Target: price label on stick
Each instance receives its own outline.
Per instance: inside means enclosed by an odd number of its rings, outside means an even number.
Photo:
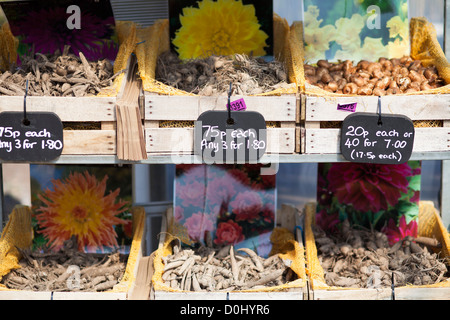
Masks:
[[[408,117],[401,115],[383,115],[368,113],[355,113],[348,116],[344,121],[342,126],[340,143],[341,151],[345,159],[352,162],[386,164],[401,164],[407,162],[410,158],[413,150],[415,131],[413,123]]]
[[[57,158],[61,155],[63,148],[63,126],[61,120],[56,114],[47,112],[28,112],[25,119],[23,112],[2,112],[0,115],[0,159],[12,162],[44,162],[53,160]]]
[[[245,111],[233,111],[229,113],[226,111],[208,111],[201,114],[196,123],[194,135],[195,154],[200,155],[205,163],[210,164],[256,163],[265,153],[267,144],[266,129],[266,123],[264,118],[260,113]]]

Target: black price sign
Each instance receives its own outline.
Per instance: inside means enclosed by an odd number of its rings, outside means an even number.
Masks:
[[[413,123],[408,117],[401,115],[384,115],[365,113],[354,113],[345,119],[342,126],[340,146],[342,153],[346,160],[353,162],[387,164],[401,164],[407,162],[410,158],[413,150],[415,131]]]
[[[266,125],[265,119],[260,113],[247,111],[242,112],[214,111],[207,111],[200,115],[196,123],[194,143],[196,155],[201,155],[204,162],[208,164],[214,164],[252,163],[256,162],[264,155],[267,146]]]
[[[32,162],[44,162],[56,159],[61,155],[63,148],[63,126],[61,121],[56,114],[47,112],[30,112],[26,114],[26,119],[23,112],[2,112],[0,115],[0,159],[5,161]]]

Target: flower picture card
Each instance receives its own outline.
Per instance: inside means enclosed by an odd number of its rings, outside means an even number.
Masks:
[[[169,0],[169,16],[171,45],[182,60],[189,59],[206,58],[212,55],[222,55],[243,54],[255,56],[273,56],[273,0]]]
[[[262,257],[270,252],[270,235],[275,226],[276,190],[276,175],[260,175],[261,165],[177,165],[176,170],[174,194],[174,207],[172,223],[169,227],[169,232],[175,235],[186,245],[194,246],[201,243],[205,245],[209,233],[214,246],[220,246],[233,245],[237,248],[244,247],[255,249]]]
[[[109,0],[21,0],[1,2],[1,6],[6,16],[12,32],[19,40],[19,55],[34,53],[49,54],[62,53],[65,46],[70,46],[70,52],[78,56],[81,51],[89,61],[95,61],[103,59],[115,60],[118,52],[118,45],[114,38],[115,21],[111,4]]]
[[[385,233],[392,244],[408,235],[417,237],[417,229],[421,183],[421,161],[410,161],[404,164],[396,165],[376,164],[344,163],[319,164],[317,192],[317,209],[316,222],[323,230],[332,232],[338,228],[341,222],[348,219],[350,224],[380,231]]]
[[[375,61],[382,57],[389,58],[399,58],[410,54],[409,23],[408,16],[408,0],[388,0],[384,1],[368,0],[363,1],[343,0],[332,0],[328,1],[316,0],[304,0],[304,22],[305,62],[311,64],[315,63],[319,60],[324,59],[334,62],[348,60],[358,62],[362,60]]]
[[[65,241],[74,237],[77,241],[79,251],[89,252],[106,252],[116,250],[126,253],[130,248],[132,237],[132,219],[130,211],[132,202],[131,175],[131,166],[126,166],[119,168],[112,166],[76,166],[54,165],[30,165],[30,171],[34,236],[33,245],[37,250],[42,249],[58,250]]]

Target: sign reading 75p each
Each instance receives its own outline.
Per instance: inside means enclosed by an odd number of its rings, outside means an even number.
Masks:
[[[23,112],[2,112],[0,115],[0,159],[4,161],[15,162],[45,162],[53,160],[60,156],[64,147],[63,140],[63,126],[61,120],[56,114],[48,112],[30,112],[26,114],[26,120]]]

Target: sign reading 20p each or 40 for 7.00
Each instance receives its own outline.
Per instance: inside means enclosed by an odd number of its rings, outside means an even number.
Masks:
[[[386,164],[401,164],[407,162],[411,157],[414,144],[415,131],[413,123],[408,117],[401,115],[384,115],[380,118],[379,114],[363,113],[354,113],[347,117],[344,121],[342,126],[340,143],[341,151],[345,159],[352,162]]]
[[[0,159],[5,161],[16,162],[44,162],[54,160],[60,156],[64,147],[63,142],[63,126],[61,121],[56,114],[48,112],[28,112],[25,120],[23,112],[2,112],[0,115]]]

